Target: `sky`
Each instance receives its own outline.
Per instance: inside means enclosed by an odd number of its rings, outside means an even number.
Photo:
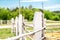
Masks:
[[[42,8],[42,1],[43,3],[43,9],[48,10],[54,11],[59,10],[60,10],[60,0],[20,0],[20,6],[29,7],[27,6],[32,5],[33,8]],[[18,7],[19,7],[19,0],[0,0],[0,7],[4,7],[7,8],[7,7],[11,9]]]

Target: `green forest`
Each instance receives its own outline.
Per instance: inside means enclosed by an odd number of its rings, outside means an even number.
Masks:
[[[12,9],[6,8],[0,8],[0,20],[11,20],[9,19],[14,18],[19,15],[19,8],[17,6],[16,8],[11,10]],[[25,7],[20,7],[20,14],[22,14],[26,20],[27,19],[28,21],[32,21],[34,16],[34,13],[37,11],[39,11],[43,9],[33,8],[30,6],[31,7],[26,8],[28,7],[23,8]],[[60,21],[60,11],[55,11],[43,10],[44,16],[47,20],[51,20]]]

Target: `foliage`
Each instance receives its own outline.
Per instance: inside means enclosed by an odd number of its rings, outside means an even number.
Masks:
[[[51,20],[60,21],[60,13],[51,12],[47,10],[47,12],[45,9],[44,14],[46,15],[44,15],[46,19]]]
[[[24,9],[20,12],[23,14],[24,18],[30,21],[34,19],[33,18],[34,12],[32,10],[26,9]]]
[[[8,10],[4,8],[3,8],[1,9],[0,10],[0,19],[5,20],[9,20],[11,17],[10,18],[10,14],[9,10]]]
[[[16,18],[16,16],[18,16],[20,13],[25,17],[24,18],[28,20],[28,21],[32,21],[34,16],[34,14],[36,11],[40,11],[42,9],[32,8],[32,5],[31,5],[27,8],[26,6],[25,9],[22,5],[22,7],[20,7],[20,10],[18,7],[14,8],[16,9],[11,10],[8,8],[0,8],[0,20],[10,20],[12,18]],[[55,11],[52,12],[48,10],[43,10],[44,12],[44,17],[49,20],[51,20],[60,21],[60,11],[58,12],[59,11],[55,12]],[[20,11],[20,12],[19,14],[19,9]]]

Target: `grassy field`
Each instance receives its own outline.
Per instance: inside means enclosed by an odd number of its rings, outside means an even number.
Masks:
[[[55,38],[60,38],[60,27],[46,27],[45,34],[47,37],[54,37],[54,39],[55,40]],[[10,37],[15,36],[15,32],[14,34],[11,33],[11,29],[10,28],[6,29],[8,28],[2,28],[4,29],[0,29],[0,39],[4,39]],[[33,31],[33,28],[31,27],[27,27],[25,28],[26,33],[28,33],[26,30]],[[31,40],[31,39],[27,37],[27,40]],[[50,24],[52,24],[51,22]],[[50,40],[52,40],[51,38]],[[47,24],[48,24],[48,23],[47,22]],[[54,24],[54,23],[53,22],[53,24]],[[56,24],[56,23],[55,22],[55,24]],[[60,23],[59,24],[60,26]]]
[[[8,28],[2,28],[4,29],[0,29],[0,39],[2,39],[14,36],[14,35],[16,35],[11,33],[11,29],[10,28],[6,29]]]
[[[16,35],[11,33],[11,29],[10,28],[6,29],[8,28],[2,28],[4,29],[0,29],[0,39],[2,39],[14,36]],[[46,35],[50,34],[51,36],[54,31],[59,31],[60,30],[60,28],[54,28],[52,29],[46,29]],[[29,27],[25,29],[28,30],[32,31],[34,29]],[[56,34],[56,33],[55,32],[55,34]],[[57,33],[57,35],[58,35],[58,34]],[[60,32],[59,32],[59,33],[60,33]]]

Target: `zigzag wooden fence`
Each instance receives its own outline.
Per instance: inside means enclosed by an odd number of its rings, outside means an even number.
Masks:
[[[24,22],[23,17],[20,13],[19,17],[16,17],[15,21],[15,23],[13,17],[12,20],[12,28],[11,32],[14,33],[14,22],[15,24],[16,28],[16,32],[15,30],[16,33],[16,36],[14,37],[12,37],[5,40],[27,40],[26,36],[27,37],[28,37],[32,40],[44,40],[45,36],[44,35],[44,30],[46,26],[45,23],[44,17],[42,12],[35,12],[33,21],[33,25],[29,25]],[[31,32],[30,32],[27,30],[29,33],[25,33],[25,27],[28,27],[26,26],[33,27],[33,31]]]

